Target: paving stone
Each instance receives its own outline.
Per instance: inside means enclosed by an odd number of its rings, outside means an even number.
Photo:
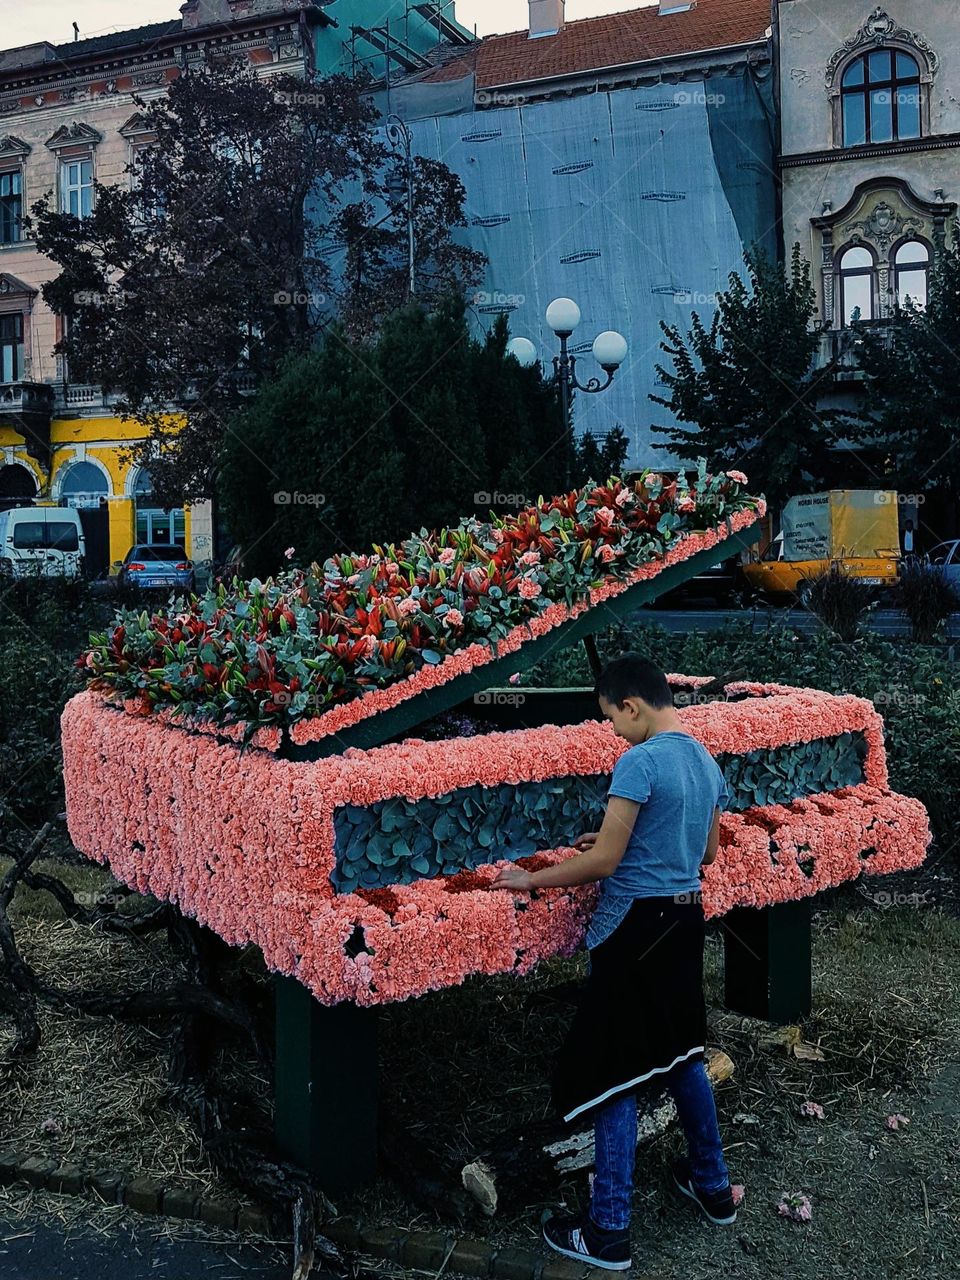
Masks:
[[[454,1239],[447,1235],[437,1232],[418,1231],[408,1233],[403,1241],[402,1261],[404,1266],[420,1269],[437,1271],[444,1264]]]
[[[589,1280],[596,1275],[598,1269],[562,1258],[546,1262],[540,1280]]]
[[[267,1209],[260,1206],[248,1206],[240,1209],[237,1224],[239,1230],[249,1231],[266,1236],[272,1236],[273,1232],[272,1213]],[[329,1235],[329,1231],[325,1230],[320,1233]]]
[[[493,1261],[493,1276],[500,1280],[539,1280],[545,1264],[544,1259],[528,1250],[512,1247],[505,1247],[498,1251]]]
[[[84,1179],[82,1170],[77,1165],[64,1165],[54,1169],[48,1178],[47,1185],[50,1190],[64,1194],[77,1194],[81,1191]]]
[[[187,1189],[175,1187],[164,1188],[161,1201],[161,1212],[166,1215],[181,1218],[192,1219],[197,1217],[197,1206],[198,1196],[196,1192]]]
[[[491,1246],[482,1241],[468,1238],[459,1240],[447,1265],[447,1270],[456,1273],[474,1276],[485,1276],[489,1274],[494,1251]]]
[[[230,1229],[235,1229],[238,1215],[239,1207],[235,1200],[210,1198],[203,1198],[199,1206],[199,1214],[200,1220],[214,1226]]]
[[[322,1231],[329,1239],[342,1248],[349,1251],[357,1251],[361,1246],[361,1235],[359,1225],[352,1219],[343,1218],[325,1225]]]
[[[375,1256],[384,1258],[394,1261],[400,1261],[403,1233],[397,1228],[387,1227],[385,1228],[361,1228],[360,1237],[360,1245],[361,1249]]]
[[[159,1212],[163,1189],[161,1185],[152,1179],[144,1177],[140,1177],[132,1180],[126,1184],[123,1194],[123,1202],[130,1207],[142,1213],[155,1214]]]
[[[101,1169],[95,1171],[87,1180],[87,1186],[108,1204],[123,1203],[124,1176],[119,1170]]]
[[[33,1157],[20,1162],[18,1169],[19,1178],[37,1187],[44,1187],[51,1172],[58,1167],[55,1161],[49,1159]]]
[[[14,1151],[2,1151],[0,1155],[0,1184],[16,1181],[19,1176],[18,1168],[21,1158],[19,1153]]]

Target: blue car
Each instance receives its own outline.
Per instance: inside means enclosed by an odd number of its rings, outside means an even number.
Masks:
[[[181,593],[194,591],[195,585],[194,567],[183,547],[174,545],[138,545],[130,549],[118,573],[118,587],[120,591],[131,588]]]

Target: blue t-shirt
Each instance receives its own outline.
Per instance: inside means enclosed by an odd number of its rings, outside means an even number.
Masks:
[[[623,920],[634,898],[688,894],[700,890],[699,873],[716,808],[725,808],[730,798],[724,777],[714,758],[696,738],[679,731],[662,732],[623,753],[614,768],[608,795],[633,800],[641,805],[621,863],[613,875],[602,881],[601,896],[587,936],[587,947],[599,945]]]

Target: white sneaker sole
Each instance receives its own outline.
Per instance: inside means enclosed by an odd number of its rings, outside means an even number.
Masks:
[[[689,1185],[682,1184],[678,1178],[674,1177],[674,1183],[678,1190],[694,1202],[709,1221],[716,1225],[723,1226],[735,1224],[737,1217],[736,1209],[731,1217],[723,1218],[714,1217],[707,1209]]]
[[[609,1262],[600,1260],[578,1251],[563,1248],[550,1239],[544,1228],[543,1233],[544,1240],[551,1249],[559,1254],[593,1267],[614,1271],[625,1271],[630,1269],[633,1261],[629,1260],[621,1262]]]

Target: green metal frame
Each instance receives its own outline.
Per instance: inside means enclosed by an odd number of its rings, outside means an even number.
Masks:
[[[341,753],[348,748],[371,748],[408,734],[411,729],[492,687],[506,684],[510,675],[530,668],[558,648],[591,636],[717,564],[719,557],[725,559],[757,542],[760,535],[759,523],[729,535],[716,547],[705,550],[678,564],[669,566],[653,577],[628,588],[617,596],[559,625],[544,636],[533,637],[516,652],[505,655],[407,700],[391,709],[366,718],[350,728],[314,743],[301,746],[286,744],[283,754],[289,759],[306,761]]]
[[[305,987],[291,977],[276,976],[275,1131],[277,1144],[282,1153],[313,1174],[329,1194],[344,1194],[370,1181],[376,1173],[378,1088],[377,1010],[358,1007],[348,1002],[329,1008],[320,1004]],[[622,618],[759,539],[759,522],[728,537],[715,547],[697,554],[552,630],[547,636],[532,639],[517,652],[506,655],[314,745],[299,748],[286,741],[282,752],[288,759],[309,760],[340,753],[349,747],[369,748],[405,735],[418,725],[497,686],[516,693],[506,678],[535,664],[561,646],[590,638],[610,623]],[[505,708],[504,728],[526,723],[575,723],[598,714],[590,690],[553,690],[531,693],[529,705]],[[754,991],[767,990],[767,956],[745,951],[745,982]],[[476,710],[497,719],[497,706],[479,705]],[[596,648],[587,643],[591,665],[597,664]],[[776,933],[776,923],[770,923],[770,937]]]

